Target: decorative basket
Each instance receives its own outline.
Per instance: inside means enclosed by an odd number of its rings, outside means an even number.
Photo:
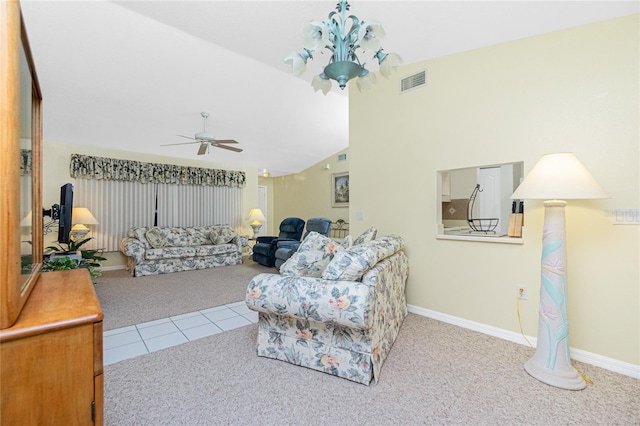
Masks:
[[[481,192],[480,186],[481,185],[477,184],[472,193],[469,199],[469,202],[467,208],[467,221],[471,230],[476,232],[489,233],[493,233],[499,222],[499,218],[473,218],[472,215],[473,209],[478,192]]]

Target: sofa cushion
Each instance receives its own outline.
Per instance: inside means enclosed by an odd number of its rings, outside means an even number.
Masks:
[[[149,228],[145,227],[131,227],[128,234],[129,237],[138,239],[144,246],[146,249],[151,248],[151,246],[147,240],[145,235]]]
[[[373,240],[376,238],[377,233],[377,229],[373,227],[371,227],[365,231],[353,241],[353,246],[360,245]]]
[[[333,280],[359,281],[365,273],[381,260],[393,254],[402,248],[404,244],[403,240],[400,236],[394,235],[390,235],[358,245],[353,246],[336,254],[322,274],[322,279]]]
[[[300,276],[315,277],[319,278],[326,267],[336,254],[344,249],[339,243],[326,236],[316,232],[310,232],[300,245],[296,252],[284,263],[280,266],[280,274],[288,276]]]
[[[203,227],[188,227],[184,229],[186,229],[188,245],[191,246],[198,246],[212,243],[209,237],[209,230]]]
[[[146,260],[153,260],[166,259],[177,258],[194,257],[196,253],[195,248],[191,247],[172,247],[154,248],[146,250],[145,255]]]
[[[210,239],[214,245],[225,244],[230,243],[237,234],[228,226],[222,225],[224,226],[214,226],[210,234]]]
[[[232,253],[233,252],[238,251],[238,246],[234,244],[220,244],[218,245],[203,245],[194,247],[196,256],[210,256],[228,253]]]
[[[167,241],[166,247],[190,247],[191,243],[189,236],[185,228],[175,227],[170,228],[162,228],[164,234]]]
[[[353,245],[352,243],[352,239],[351,235],[348,235],[338,242],[344,249],[348,249],[349,248]]]
[[[149,244],[153,248],[161,248],[166,246],[167,241],[161,229],[156,227],[152,227],[144,234]]]

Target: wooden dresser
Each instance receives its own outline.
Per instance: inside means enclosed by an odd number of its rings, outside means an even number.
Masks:
[[[101,425],[103,421],[103,325],[103,313],[87,269],[74,270],[42,273],[15,324],[9,328],[0,330],[0,424],[5,425]]]

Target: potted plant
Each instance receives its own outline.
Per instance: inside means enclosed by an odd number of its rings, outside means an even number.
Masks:
[[[71,240],[68,244],[61,244],[45,247],[45,255],[49,256],[45,261],[42,270],[44,272],[60,270],[66,270],[80,268],[87,268],[93,280],[101,275],[100,267],[100,262],[107,259],[101,256],[103,250],[83,250],[80,248],[92,238],[86,238],[76,241]],[[51,260],[50,255],[56,253],[61,254],[65,253],[78,254],[81,256],[81,260],[69,257],[56,257]]]

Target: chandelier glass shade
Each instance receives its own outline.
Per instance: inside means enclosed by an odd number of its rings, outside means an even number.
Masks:
[[[341,0],[336,7],[336,11],[332,11],[328,16],[328,22],[320,21],[312,21],[303,28],[304,49],[301,53],[293,52],[285,58],[285,63],[291,66],[293,75],[300,76],[305,72],[307,60],[312,59],[315,52],[327,48],[331,53],[331,58],[329,63],[320,74],[313,78],[312,85],[315,91],[320,90],[326,95],[331,88],[333,79],[343,89],[350,80],[356,78],[357,86],[359,90],[365,89],[376,83],[376,77],[365,68],[366,63],[361,62],[357,52],[375,52],[372,57],[378,61],[380,73],[388,79],[402,62],[400,56],[394,53],[384,53],[380,43],[386,34],[380,22],[374,21],[361,21],[354,15],[346,16],[350,6],[346,0]]]

